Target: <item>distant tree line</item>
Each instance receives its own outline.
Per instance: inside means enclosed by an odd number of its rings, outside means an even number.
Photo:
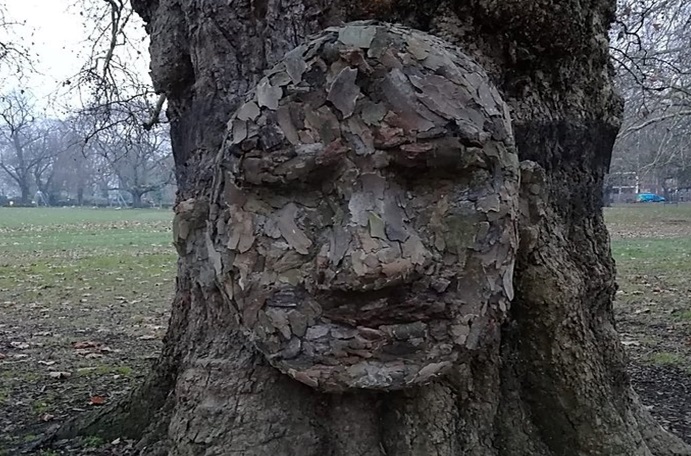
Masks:
[[[126,204],[138,207],[172,203],[174,192],[173,166],[168,132],[165,123],[148,129],[129,119],[134,115],[132,107],[126,111],[108,113],[108,128],[103,125],[102,109],[94,107],[61,119],[49,117],[38,112],[29,93],[16,91],[0,97],[0,198],[21,205],[39,204],[58,205],[89,205]]]
[[[167,122],[164,115],[165,99],[155,94],[148,77],[134,62],[140,63],[148,42],[142,28],[142,24],[126,0],[106,1],[78,0],[81,15],[87,25],[88,40],[91,44],[81,68],[55,92],[59,98],[51,104],[33,97],[30,89],[20,89],[31,82],[25,77],[35,73],[34,64],[38,58],[17,32],[31,28],[27,22],[8,17],[4,4],[0,6],[0,109],[0,204],[92,205],[126,204],[135,207],[173,203],[175,194],[173,163]],[[71,106],[66,110],[55,107],[63,102]]]

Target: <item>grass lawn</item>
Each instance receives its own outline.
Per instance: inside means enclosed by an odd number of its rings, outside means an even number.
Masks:
[[[638,362],[662,365],[674,365],[691,373],[691,205],[640,204],[605,209],[605,216],[612,239],[612,251],[617,264],[618,282],[620,287],[615,304],[619,330],[632,358]]]
[[[160,347],[160,340],[164,333],[173,292],[176,259],[171,230],[172,211],[168,210],[127,210],[60,208],[0,208],[0,454],[15,454],[11,448],[29,441],[45,427],[94,406],[92,398],[97,396],[109,403],[126,393],[131,385],[144,374]]]

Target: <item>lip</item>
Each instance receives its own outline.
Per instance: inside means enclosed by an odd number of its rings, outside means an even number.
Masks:
[[[315,298],[322,308],[322,318],[327,319],[335,323],[347,324],[353,326],[377,327],[383,325],[403,324],[449,318],[446,305],[440,295],[430,290],[420,291],[412,289],[412,284],[395,288],[387,288],[370,291],[341,291],[319,294]]]

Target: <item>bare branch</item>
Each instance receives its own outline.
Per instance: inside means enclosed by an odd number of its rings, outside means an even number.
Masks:
[[[143,123],[143,128],[148,131],[152,129],[154,125],[158,124],[160,115],[163,107],[166,100],[166,94],[160,94],[156,104],[149,120]]]

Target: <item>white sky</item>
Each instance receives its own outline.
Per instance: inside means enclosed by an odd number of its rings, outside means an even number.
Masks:
[[[84,24],[85,18],[79,15],[79,3],[72,0],[5,0],[7,19],[27,23],[23,26],[17,26],[14,33],[32,53],[36,72],[25,77],[18,85],[22,88],[28,89],[36,98],[39,105],[47,106],[51,99],[62,94],[57,103],[79,104],[76,92],[66,97],[63,82],[72,78],[81,68],[89,55],[90,45],[86,42],[89,31],[88,25]],[[144,80],[149,81],[146,74],[148,63],[146,49],[142,49],[143,56],[136,66],[140,68]],[[140,28],[132,33],[142,33]],[[0,90],[5,91],[6,86]]]

